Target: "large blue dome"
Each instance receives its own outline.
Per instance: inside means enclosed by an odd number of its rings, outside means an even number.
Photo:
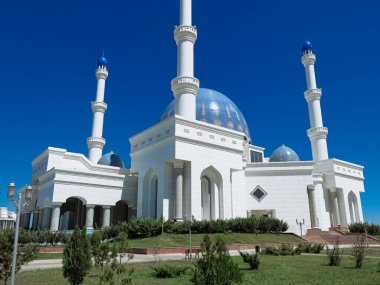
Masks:
[[[271,156],[269,161],[272,162],[283,162],[296,161],[300,161],[299,157],[295,151],[288,147],[284,145],[282,145],[273,152]]]
[[[204,88],[200,88],[196,98],[196,119],[205,122],[244,133],[249,140],[250,138],[249,128],[243,115],[237,106],[226,96],[221,93],[214,90]],[[161,121],[169,117],[174,116],[175,110],[174,99],[168,106],[161,117]]]

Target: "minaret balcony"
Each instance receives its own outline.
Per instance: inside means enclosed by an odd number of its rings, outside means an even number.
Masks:
[[[319,100],[322,95],[322,89],[316,88],[318,89],[311,89],[304,92],[304,96],[307,102],[310,102],[315,100]]]
[[[325,139],[327,138],[328,130],[328,128],[326,127],[315,127],[307,130],[307,134],[310,139],[316,138]]]
[[[100,137],[89,137],[88,139],[87,137],[87,142],[88,148],[98,148],[103,149],[104,145],[106,144],[106,140],[104,138]]]
[[[197,95],[197,93],[199,89],[200,83],[198,79],[194,77],[182,76],[178,76],[171,81],[171,88],[173,92],[174,96],[190,93],[191,94]]]
[[[174,37],[177,44],[177,45],[181,42],[186,41],[190,41],[194,44],[197,38],[197,30],[195,27],[191,26],[180,25],[182,26],[177,26],[174,31]]]
[[[108,71],[105,67],[101,66],[96,70],[96,76],[98,80],[101,79],[105,79],[103,80],[107,79],[108,75]]]
[[[316,60],[316,58],[315,54],[311,53],[305,53],[301,58],[302,62],[304,66],[313,65],[315,64]]]
[[[91,104],[92,110],[95,114],[95,112],[100,112],[105,113],[105,112],[107,109],[107,104],[103,102],[99,102],[93,101]]]

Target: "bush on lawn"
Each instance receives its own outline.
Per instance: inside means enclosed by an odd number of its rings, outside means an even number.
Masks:
[[[253,270],[258,270],[261,262],[260,262],[259,258],[258,253],[253,253],[251,254],[247,252],[243,252],[239,251],[240,256],[242,257],[243,261],[244,262],[248,264],[250,269]]]
[[[200,285],[229,285],[235,283],[241,283],[243,276],[236,263],[234,263],[222,239],[217,237],[216,242],[212,242],[208,235],[205,235],[201,247],[202,257],[197,260],[191,281],[193,284]]]
[[[340,264],[343,252],[343,250],[340,250],[339,247],[339,241],[338,239],[332,250],[328,248],[327,249],[328,265],[331,266],[339,266]]]
[[[365,235],[360,235],[359,237],[358,235],[353,245],[352,257],[354,261],[355,264],[355,268],[359,269],[362,268],[363,263],[365,255],[366,239]]]
[[[307,253],[311,253],[318,254],[324,249],[325,245],[323,244],[317,243],[301,242],[295,249],[296,254]]]

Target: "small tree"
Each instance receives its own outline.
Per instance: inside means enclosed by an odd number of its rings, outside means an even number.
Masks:
[[[110,253],[109,255],[110,248],[108,243],[106,242],[102,242],[102,234],[98,231],[94,231],[90,239],[92,256],[93,256],[95,266],[101,268],[101,274],[103,271],[104,265],[109,263],[110,259]]]
[[[111,255],[112,260],[111,265],[111,269],[106,269],[100,277],[99,280],[101,284],[113,285],[114,284],[123,284],[121,285],[131,284],[132,280],[133,269],[129,270],[122,264],[122,260],[127,254],[128,260],[133,259],[133,255],[128,253],[129,251],[127,234],[122,232],[116,239],[113,245]]]
[[[202,285],[229,285],[235,283],[241,283],[243,276],[238,267],[238,265],[233,262],[223,241],[221,238],[217,238],[215,244],[211,241],[208,235],[205,235],[201,246],[202,258],[196,262],[195,267],[191,281],[193,284]]]
[[[365,235],[358,235],[353,245],[352,257],[355,263],[355,268],[359,269],[362,268],[363,263],[365,255],[365,251],[366,243],[365,244],[366,239]]]
[[[63,273],[64,277],[68,279],[71,284],[76,285],[81,284],[91,268],[91,248],[89,240],[86,235],[86,231],[84,229],[81,233],[79,227],[75,227],[74,231],[68,242],[65,247],[63,254]]]
[[[239,251],[240,256],[242,257],[243,261],[244,262],[248,264],[250,269],[253,270],[258,270],[261,263],[259,257],[257,253],[253,253],[251,254],[247,252],[243,252]]]
[[[328,248],[327,249],[328,265],[331,266],[339,266],[343,252],[343,250],[340,250],[339,247],[339,241],[338,239],[332,250]]]
[[[4,280],[4,284],[6,285],[8,280],[11,275],[12,265],[13,250],[14,234],[14,230],[4,230],[0,232],[0,280]],[[38,252],[38,248],[37,244],[32,243],[22,246],[18,246],[17,252],[16,263],[16,274],[20,270],[22,265],[33,260],[36,256]]]

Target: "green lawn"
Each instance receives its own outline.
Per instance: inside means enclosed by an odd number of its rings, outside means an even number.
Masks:
[[[379,241],[380,239],[380,235],[374,235],[374,237],[378,239]]]
[[[306,285],[380,285],[379,259],[367,259],[363,268],[358,270],[353,268],[353,261],[348,257],[344,257],[340,267],[330,267],[326,265],[327,262],[325,254],[320,256],[260,256],[262,264],[259,271],[253,271],[247,270],[247,266],[242,262],[240,257],[234,257],[234,261],[239,263],[239,266],[244,273],[244,284],[279,285],[301,284]],[[68,283],[64,280],[60,269],[52,269],[50,270],[28,271],[18,273],[16,276],[16,284],[28,285],[41,284],[39,285],[50,284],[59,285]],[[137,285],[164,284],[182,285],[191,284],[189,280],[190,276],[172,279],[156,279],[151,276],[152,266],[158,265],[158,263],[151,263],[147,264],[140,264],[128,265],[135,270],[133,280],[133,284]],[[96,273],[92,271],[92,276],[86,277],[84,284],[98,284]],[[175,261],[170,264],[187,264],[192,266],[191,261]]]
[[[222,237],[226,244],[245,244],[268,243],[279,243],[298,242],[301,240],[294,235],[288,234],[257,234],[231,233],[223,233],[219,234],[209,234],[210,238],[215,238],[218,236]],[[130,247],[143,248],[170,247],[187,246],[189,243],[189,234],[165,234],[155,237],[140,239],[133,239],[129,240]],[[204,234],[192,234],[192,244],[195,246],[199,246],[203,240]]]
[[[38,254],[35,260],[39,260],[54,259],[62,259],[63,253],[38,253]]]

